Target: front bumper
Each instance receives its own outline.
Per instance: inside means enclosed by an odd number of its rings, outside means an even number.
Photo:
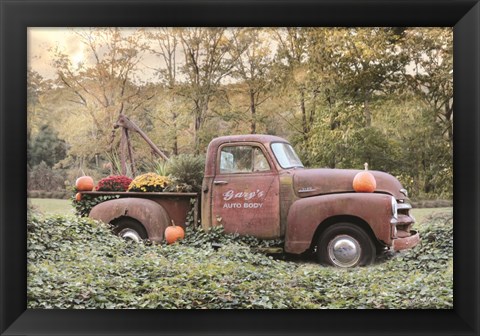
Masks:
[[[411,230],[409,236],[398,238],[393,239],[392,249],[395,251],[398,251],[407,249],[412,248],[417,245],[420,241],[420,237],[418,232]]]

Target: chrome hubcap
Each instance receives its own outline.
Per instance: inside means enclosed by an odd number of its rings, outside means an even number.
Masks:
[[[347,235],[339,235],[330,241],[327,248],[328,250],[328,255],[330,259],[336,266],[343,267],[351,267],[355,265],[359,261],[361,254],[361,249],[360,245],[358,241],[352,237]]]
[[[138,233],[135,230],[127,228],[120,231],[118,235],[122,238],[127,240],[131,240],[136,242],[140,242],[142,239]]]

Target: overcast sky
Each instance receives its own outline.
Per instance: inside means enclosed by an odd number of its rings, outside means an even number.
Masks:
[[[78,36],[74,34],[70,28],[59,27],[57,28],[44,28],[30,27],[27,31],[27,51],[28,55],[27,59],[28,67],[37,72],[46,79],[53,79],[55,76],[55,71],[51,64],[52,60],[50,49],[58,47],[71,57],[73,63],[81,62],[87,54],[83,52],[85,47],[79,40]],[[151,79],[153,71],[147,69],[154,67],[158,68],[158,64],[154,64],[160,60],[152,56],[146,55],[143,60],[144,70],[144,79]],[[75,28],[76,31],[82,28]]]
[[[55,70],[52,66],[51,49],[58,47],[66,54],[70,56],[73,63],[84,61],[88,64],[88,60],[83,57],[89,54],[84,50],[85,46],[71,28],[59,27],[50,28],[36,27],[30,27],[27,31],[28,44],[27,48],[28,58],[28,67],[37,72],[46,79],[55,79]],[[147,53],[142,60],[142,72],[139,77],[143,80],[154,82],[158,80],[152,69],[157,69],[163,67],[159,58]],[[79,30],[83,28],[73,28]],[[181,57],[177,58],[180,62]],[[127,27],[122,29],[128,30]],[[409,70],[413,71],[413,67]]]
[[[51,60],[49,50],[57,46],[65,50],[68,54],[72,55],[75,60],[80,60],[83,54],[83,46],[78,42],[73,34],[67,28],[29,28],[27,31],[28,45],[27,49],[28,55],[27,59],[28,66],[39,73],[46,78],[53,78],[54,74],[53,68],[51,66]]]

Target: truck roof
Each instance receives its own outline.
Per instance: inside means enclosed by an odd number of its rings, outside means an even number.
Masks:
[[[262,143],[281,142],[288,142],[283,138],[273,135],[259,134],[248,134],[244,135],[233,135],[223,136],[215,138],[211,141],[211,145],[215,146],[221,143],[238,142],[258,142]]]

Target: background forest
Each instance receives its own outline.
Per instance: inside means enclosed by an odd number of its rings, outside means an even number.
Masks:
[[[306,167],[361,168],[366,161],[371,169],[386,171],[398,177],[414,199],[452,199],[453,192],[453,33],[451,28],[132,28],[72,29],[72,34],[83,51],[83,58],[74,57],[59,47],[48,49],[48,61],[55,71],[51,78],[43,77],[35,67],[29,67],[27,79],[28,99],[28,189],[62,194],[83,173],[99,178],[118,172],[120,131],[112,128],[120,114],[128,115],[168,157],[184,153],[202,155],[212,137],[230,134],[253,133],[275,134],[286,138],[294,145]],[[137,173],[151,171],[162,162],[137,134],[131,134]]]

